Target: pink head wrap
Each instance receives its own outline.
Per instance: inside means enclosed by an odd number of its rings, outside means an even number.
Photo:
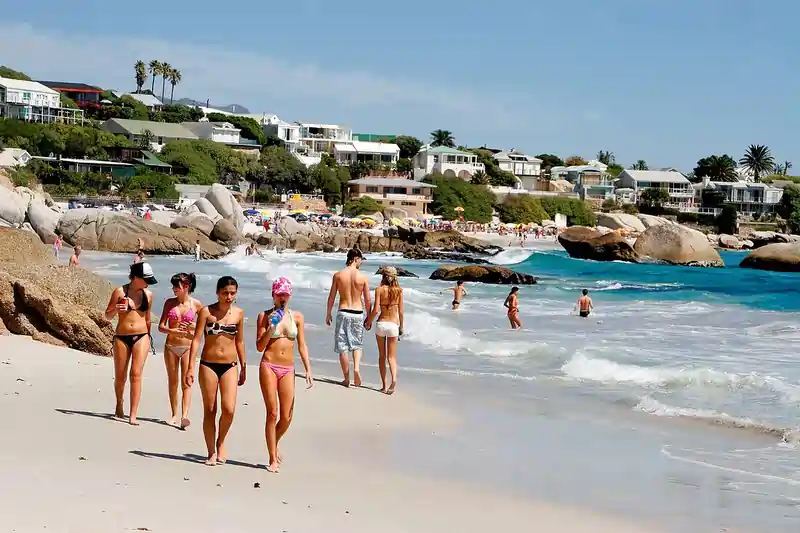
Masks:
[[[272,295],[292,295],[292,283],[288,278],[284,277],[280,277],[275,279],[272,285]]]

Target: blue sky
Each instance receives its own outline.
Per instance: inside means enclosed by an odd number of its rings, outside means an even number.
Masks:
[[[327,1],[268,2],[248,0],[226,3],[197,0],[115,2],[38,0],[19,10],[10,0],[0,0],[0,62],[39,78],[92,83],[108,88],[132,90],[134,60],[165,59],[184,74],[175,94],[220,104],[241,103],[254,112],[273,112],[285,120],[342,124],[360,132],[407,134],[426,139],[431,129],[451,129],[458,144],[518,149],[535,154],[544,152],[592,158],[599,149],[610,150],[626,166],[641,158],[652,166],[676,166],[688,172],[699,158],[714,153],[727,153],[738,159],[749,143],[767,144],[778,161],[796,159],[800,107],[796,103],[799,53],[791,24],[800,14],[800,4],[773,0],[672,0],[665,2],[638,0],[565,0],[546,2],[509,0],[501,5],[471,0],[382,2],[354,0],[338,4]]]

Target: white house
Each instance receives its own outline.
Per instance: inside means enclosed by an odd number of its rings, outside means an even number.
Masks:
[[[622,199],[634,202],[638,202],[644,190],[652,188],[658,188],[666,190],[670,199],[663,207],[676,209],[682,212],[696,212],[695,192],[690,181],[681,172],[673,171],[629,170],[623,170],[618,176],[616,183],[617,189],[632,190],[630,194]]]
[[[501,170],[510,172],[516,176],[520,181],[524,189],[531,190],[536,189],[536,182],[539,178],[541,174],[541,160],[533,156],[528,156],[513,149],[507,152],[501,152],[494,154],[493,158]]]
[[[26,150],[18,148],[6,148],[0,151],[0,168],[12,168],[26,165],[30,161],[32,157]]]
[[[395,165],[399,159],[400,149],[398,145],[391,143],[356,141],[346,143],[335,143],[333,149],[333,155],[337,162],[342,165],[348,165],[355,162],[373,162],[388,165]]]
[[[158,98],[153,95],[144,93],[126,93],[119,91],[110,91],[115,97],[120,98],[124,96],[127,96],[143,104],[149,109],[160,109],[163,107],[163,103]]]
[[[337,125],[302,123],[298,122],[299,132],[299,138],[298,151],[304,151],[308,154],[327,152],[332,154],[334,143],[352,142],[352,131],[346,129]]]
[[[259,122],[265,135],[269,137],[274,137],[280,140],[283,146],[291,153],[296,153],[300,142],[300,125],[296,123],[289,123],[282,120],[276,115],[267,116],[266,114]]]
[[[415,180],[421,180],[427,175],[433,173],[439,173],[447,177],[458,177],[465,180],[470,180],[477,171],[485,172],[485,164],[477,162],[477,157],[474,153],[461,151],[453,148],[443,146],[433,147],[426,145],[413,157],[413,172]]]
[[[733,204],[739,213],[755,218],[767,213],[775,212],[782,200],[783,190],[765,183],[748,181],[742,179],[732,182],[711,181],[705,177],[702,182],[694,185],[696,205],[702,205],[704,190],[715,190],[720,192],[724,198],[724,203]],[[719,209],[715,209],[713,214],[718,214]]]
[[[230,123],[226,122],[211,122],[204,118],[197,122],[185,122],[181,123],[182,126],[193,133],[200,139],[212,140],[219,143],[236,145],[241,143],[241,130]]]
[[[82,124],[84,115],[82,110],[61,107],[60,92],[37,82],[4,78],[0,77],[0,118],[11,118],[41,123],[52,123],[56,122],[72,124]]]

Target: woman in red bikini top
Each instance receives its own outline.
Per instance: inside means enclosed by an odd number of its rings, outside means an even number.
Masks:
[[[172,276],[171,281],[174,297],[166,300],[162,312],[158,331],[167,335],[164,348],[164,358],[168,376],[168,389],[171,412],[170,424],[185,429],[190,425],[188,417],[191,403],[191,389],[182,384],[181,411],[178,410],[178,385],[183,382],[189,368],[189,352],[195,328],[197,315],[203,307],[201,302],[191,297],[197,285],[195,273],[179,273]]]
[[[259,371],[259,379],[263,397],[266,405],[266,437],[269,460],[268,471],[277,473],[283,458],[278,450],[278,443],[287,430],[291,422],[295,394],[294,371],[294,349],[296,345],[305,369],[307,388],[311,388],[313,383],[308,352],[304,336],[304,317],[300,312],[288,310],[287,306],[292,294],[292,284],[288,278],[280,277],[272,284],[273,308],[262,312],[258,315],[256,348],[263,353]]]

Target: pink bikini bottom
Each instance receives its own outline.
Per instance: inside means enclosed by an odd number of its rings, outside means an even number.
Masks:
[[[266,367],[272,370],[276,376],[278,380],[291,373],[295,370],[293,365],[289,366],[279,365],[273,364],[266,361],[262,361],[261,365]]]

